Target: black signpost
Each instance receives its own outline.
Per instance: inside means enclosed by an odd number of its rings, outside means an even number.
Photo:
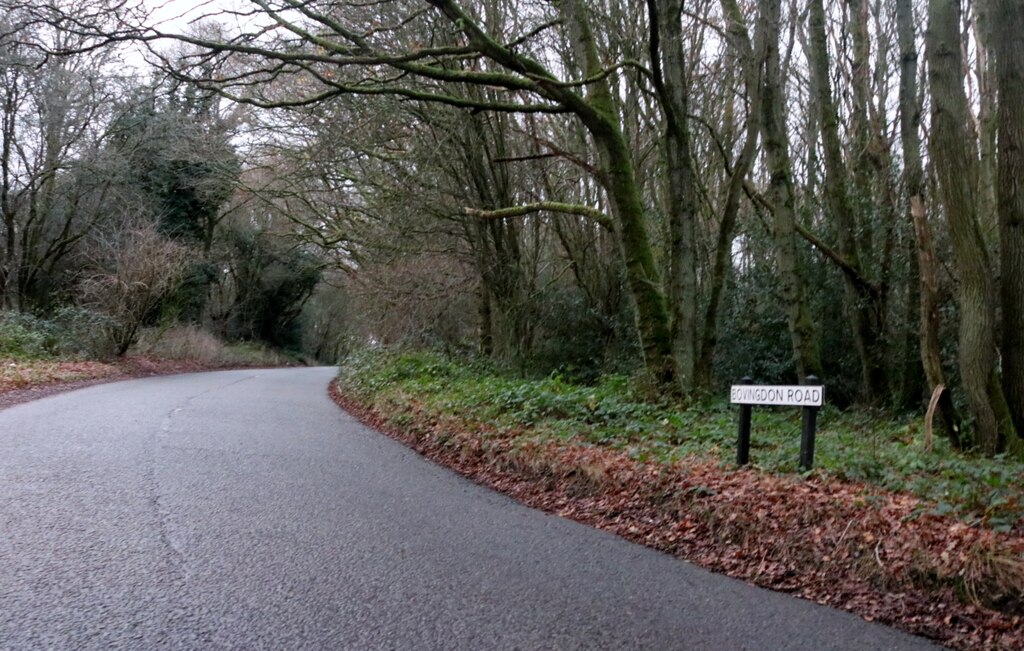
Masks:
[[[737,464],[741,466],[749,463],[752,410],[753,405],[798,406],[802,408],[801,448],[799,461],[801,469],[807,471],[813,467],[817,414],[823,403],[824,388],[817,377],[812,375],[806,377],[804,385],[788,386],[773,386],[753,385],[751,377],[744,377],[739,385],[733,385],[730,398],[732,403],[740,405],[740,411],[737,454]]]
[[[752,405],[748,404],[740,404],[739,432],[737,454],[737,464],[741,466],[746,465],[749,461],[750,436],[751,432],[752,409]],[[753,381],[750,377],[745,377],[740,381],[745,385],[752,385]]]

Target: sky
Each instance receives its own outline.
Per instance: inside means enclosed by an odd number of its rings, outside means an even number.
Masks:
[[[201,22],[205,19],[212,19],[216,15],[218,22],[227,22],[230,17],[222,13],[226,9],[252,7],[251,3],[244,0],[143,0],[142,4],[149,12],[148,26],[166,34],[179,34],[187,32],[195,22]],[[134,46],[126,53],[125,62],[141,72],[148,69],[144,56],[144,48]],[[159,44],[153,47],[161,48]]]
[[[205,15],[216,13],[221,9],[232,4],[231,0],[145,0],[145,5],[151,12],[150,25],[164,32],[173,33],[181,33],[186,30],[191,22]]]

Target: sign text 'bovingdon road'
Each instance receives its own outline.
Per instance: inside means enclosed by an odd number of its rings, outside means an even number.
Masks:
[[[823,403],[823,390],[822,386],[800,385],[789,386],[747,385],[732,385],[730,395],[730,402],[734,404],[767,405],[810,407],[820,407]]]

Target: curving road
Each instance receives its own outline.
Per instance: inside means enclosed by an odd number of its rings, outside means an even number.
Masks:
[[[221,372],[163,377],[91,387],[0,411],[0,649],[809,649],[925,649],[929,643],[839,612],[721,577],[590,528],[529,509],[425,461],[397,443],[362,426],[333,406],[324,393],[333,368]]]

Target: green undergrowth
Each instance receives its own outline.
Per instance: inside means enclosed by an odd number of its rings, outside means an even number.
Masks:
[[[339,381],[346,392],[376,407],[396,425],[411,423],[414,411],[462,419],[469,427],[530,440],[562,440],[623,450],[637,460],[670,463],[689,457],[716,459],[724,465],[734,464],[737,428],[737,409],[724,400],[683,409],[670,402],[649,399],[628,376],[607,376],[595,385],[577,385],[557,375],[534,381],[513,377],[481,361],[454,361],[432,353],[403,353],[374,350],[351,355],[342,366]],[[944,440],[936,440],[932,449],[926,451],[919,429],[921,417],[895,418],[889,414],[860,410],[840,411],[827,406],[819,413],[814,473],[873,484],[891,490],[911,493],[925,499],[920,512],[956,515],[969,522],[1004,531],[1024,529],[1024,463],[1006,457],[986,458],[955,453]],[[797,473],[801,429],[800,410],[793,408],[756,408],[753,415],[751,457],[753,465],[771,473]]]
[[[111,348],[103,334],[104,330],[111,322],[109,317],[80,308],[63,307],[46,319],[26,313],[0,311],[0,359],[24,361],[63,359],[70,360],[96,359],[110,356]]]

